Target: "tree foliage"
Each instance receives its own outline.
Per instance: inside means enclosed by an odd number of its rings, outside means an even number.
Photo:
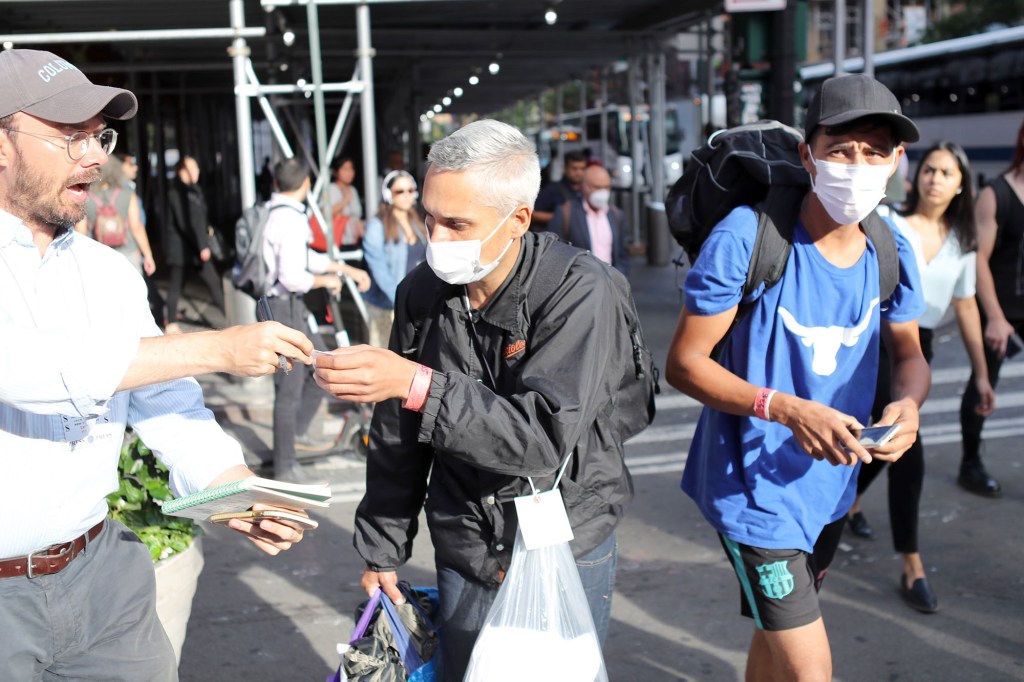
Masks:
[[[923,40],[926,43],[978,34],[1002,25],[1011,26],[1024,22],[1024,0],[970,0],[959,5],[958,10],[934,22],[925,33]]]

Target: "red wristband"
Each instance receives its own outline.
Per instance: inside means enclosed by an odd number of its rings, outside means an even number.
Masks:
[[[416,373],[410,386],[409,392],[407,397],[403,403],[403,408],[418,412],[423,408],[429,391],[433,370],[423,365],[418,365]]]
[[[754,415],[759,418],[767,421],[771,421],[770,417],[769,408],[770,403],[773,396],[777,391],[762,386],[758,391],[756,395],[753,407]]]

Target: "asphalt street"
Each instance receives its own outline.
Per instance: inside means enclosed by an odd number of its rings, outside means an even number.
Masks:
[[[821,601],[833,651],[835,679],[849,681],[996,681],[1024,679],[1024,547],[1021,519],[1024,482],[1020,443],[1024,433],[1024,361],[1009,361],[997,393],[997,410],[986,426],[986,465],[1003,486],[1002,499],[986,499],[961,491],[955,481],[959,455],[959,397],[968,373],[967,360],[953,324],[936,335],[933,387],[922,416],[927,465],[921,512],[921,551],[941,609],[936,615],[922,615],[904,605],[897,594],[901,562],[892,548],[887,519],[885,477],[879,477],[863,501],[864,512],[876,530],[876,539],[867,542],[847,534],[825,583]],[[674,680],[741,681],[752,623],[738,615],[738,586],[713,532],[678,486],[699,406],[663,382],[655,424],[627,444],[627,460],[636,485],[636,498],[618,532],[619,570],[605,658],[611,680],[628,682]],[[338,665],[337,643],[349,639],[355,606],[365,597],[358,585],[363,565],[352,548],[352,517],[363,488],[364,465],[357,456],[336,453],[307,465],[308,472],[331,482],[336,500],[304,542],[280,557],[267,557],[227,529],[211,528],[205,542],[206,566],[196,595],[180,670],[182,681],[322,680]],[[217,375],[201,378],[208,400],[226,429],[241,441],[252,464],[268,457],[273,389],[266,380],[234,382]],[[681,303],[674,266],[651,267],[638,260],[631,278],[648,342],[661,367]],[[413,560],[399,576],[421,586],[434,584],[429,536],[424,529],[416,542]],[[527,652],[509,652],[509,663],[523,666],[524,680],[534,665]]]

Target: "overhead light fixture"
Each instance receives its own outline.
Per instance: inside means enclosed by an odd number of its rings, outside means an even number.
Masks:
[[[457,87],[453,89],[453,94],[457,97],[461,97],[464,93],[463,89],[461,87]]]
[[[442,105],[446,107],[451,105],[452,100],[450,97],[446,96],[444,97],[443,97],[441,101]]]
[[[307,81],[303,78],[299,78],[296,82],[296,84],[299,88],[303,88],[307,85]]]
[[[544,19],[546,24],[550,26],[555,25],[558,19],[558,15],[553,5],[549,5],[544,14]]]
[[[432,110],[426,112],[426,116],[429,120],[430,119],[434,118],[435,114],[436,113]]]
[[[5,41],[3,44],[3,48],[5,51],[10,50],[14,48],[14,43],[10,41]]]
[[[289,64],[286,62],[281,62],[283,63],[280,63],[278,69],[282,72],[287,72],[289,68]]]
[[[442,110],[442,106],[439,104],[435,104],[432,110],[436,113],[440,113]]]
[[[500,65],[496,61],[489,64],[488,70],[491,75],[497,75],[500,70]]]
[[[479,82],[479,77],[475,75],[471,75],[468,80],[469,84],[472,85],[477,85]]]
[[[282,35],[282,39],[285,45],[286,46],[290,47],[294,44],[296,37],[295,33],[290,30],[286,30]]]

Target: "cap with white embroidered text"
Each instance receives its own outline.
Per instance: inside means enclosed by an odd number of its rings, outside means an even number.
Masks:
[[[49,52],[25,49],[0,50],[0,117],[22,112],[53,123],[70,124],[85,122],[99,114],[109,119],[124,120],[131,118],[136,114],[138,106],[135,95],[123,89],[94,84],[74,65]]]

